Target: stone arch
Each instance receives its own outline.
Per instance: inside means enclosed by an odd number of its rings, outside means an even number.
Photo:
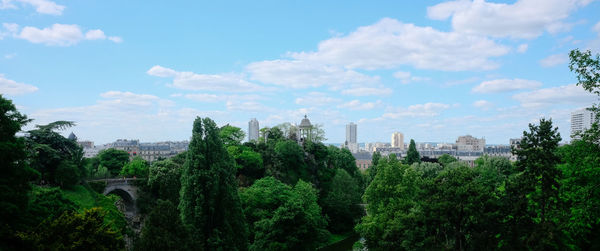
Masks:
[[[118,196],[122,199],[122,206],[123,207],[119,208],[124,214],[127,218],[131,218],[135,216],[137,214],[136,199],[135,193],[131,191],[128,189],[117,186],[115,187],[107,187],[105,191],[104,190],[104,195],[114,194]]]

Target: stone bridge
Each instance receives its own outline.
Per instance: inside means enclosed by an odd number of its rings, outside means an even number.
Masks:
[[[135,185],[135,181],[143,180],[145,179],[127,178],[117,178],[113,179],[109,179],[93,180],[96,181],[104,181],[106,185],[103,194],[105,195],[114,194],[122,198],[123,205],[120,209],[128,219],[132,219],[138,212],[136,205],[137,196],[138,190],[137,186]]]

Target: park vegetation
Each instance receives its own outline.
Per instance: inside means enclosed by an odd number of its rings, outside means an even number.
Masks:
[[[354,246],[371,250],[436,250],[445,249],[468,250],[495,249],[524,250],[600,249],[600,130],[597,123],[569,144],[560,145],[562,138],[550,120],[543,119],[524,130],[520,145],[512,150],[518,159],[514,163],[503,157],[481,156],[472,167],[447,154],[435,159],[422,158],[411,139],[406,157],[373,155],[372,167],[365,171],[359,170],[349,150],[323,144],[324,132],[318,126],[310,139],[299,141],[296,128],[289,123],[262,129],[259,141],[242,142],[246,135],[241,129],[230,125],[219,127],[210,118],[195,118],[188,150],[171,158],[149,163],[124,151],[108,148],[92,158],[84,158],[82,149],[74,140],[63,137],[59,132],[73,126],[75,122],[57,121],[22,133],[22,128],[32,121],[17,110],[10,100],[0,97],[0,250],[244,250],[314,250],[327,245],[340,236],[360,235],[363,239]],[[142,228],[136,232],[117,208],[121,199],[115,195],[103,196],[102,178],[136,177],[138,189],[137,208],[143,220]],[[580,84],[588,91],[600,95],[600,58],[574,49],[571,53],[570,69],[576,73]]]

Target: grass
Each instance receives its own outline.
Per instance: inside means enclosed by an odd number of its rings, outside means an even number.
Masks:
[[[65,197],[74,203],[79,208],[78,212],[82,212],[86,209],[97,207],[102,208],[106,212],[105,219],[105,223],[109,224],[114,229],[120,231],[124,229],[127,225],[123,215],[114,204],[118,197],[114,195],[105,196],[97,193],[90,188],[79,185],[71,188],[62,190]]]

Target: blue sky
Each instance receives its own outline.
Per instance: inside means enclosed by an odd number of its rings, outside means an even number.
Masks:
[[[564,139],[568,141],[570,112],[598,101],[596,97],[575,86],[576,78],[568,69],[568,51],[577,48],[600,52],[600,2],[591,0],[445,1],[219,1],[206,2],[0,0],[0,93],[13,100],[20,110],[34,120],[29,127],[58,120],[71,120],[78,123],[72,130],[82,139],[92,140],[99,144],[123,138],[145,141],[184,140],[190,138],[193,119],[197,116],[213,118],[219,125],[231,124],[247,130],[247,122],[255,116],[262,127],[287,122],[298,123],[306,113],[313,123],[323,124],[329,142],[344,142],[346,123],[358,123],[358,142],[389,141],[392,132],[399,131],[419,142],[453,142],[458,136],[467,134],[486,138],[490,144],[507,144],[509,138],[519,137],[529,124],[543,117],[552,118]]]

